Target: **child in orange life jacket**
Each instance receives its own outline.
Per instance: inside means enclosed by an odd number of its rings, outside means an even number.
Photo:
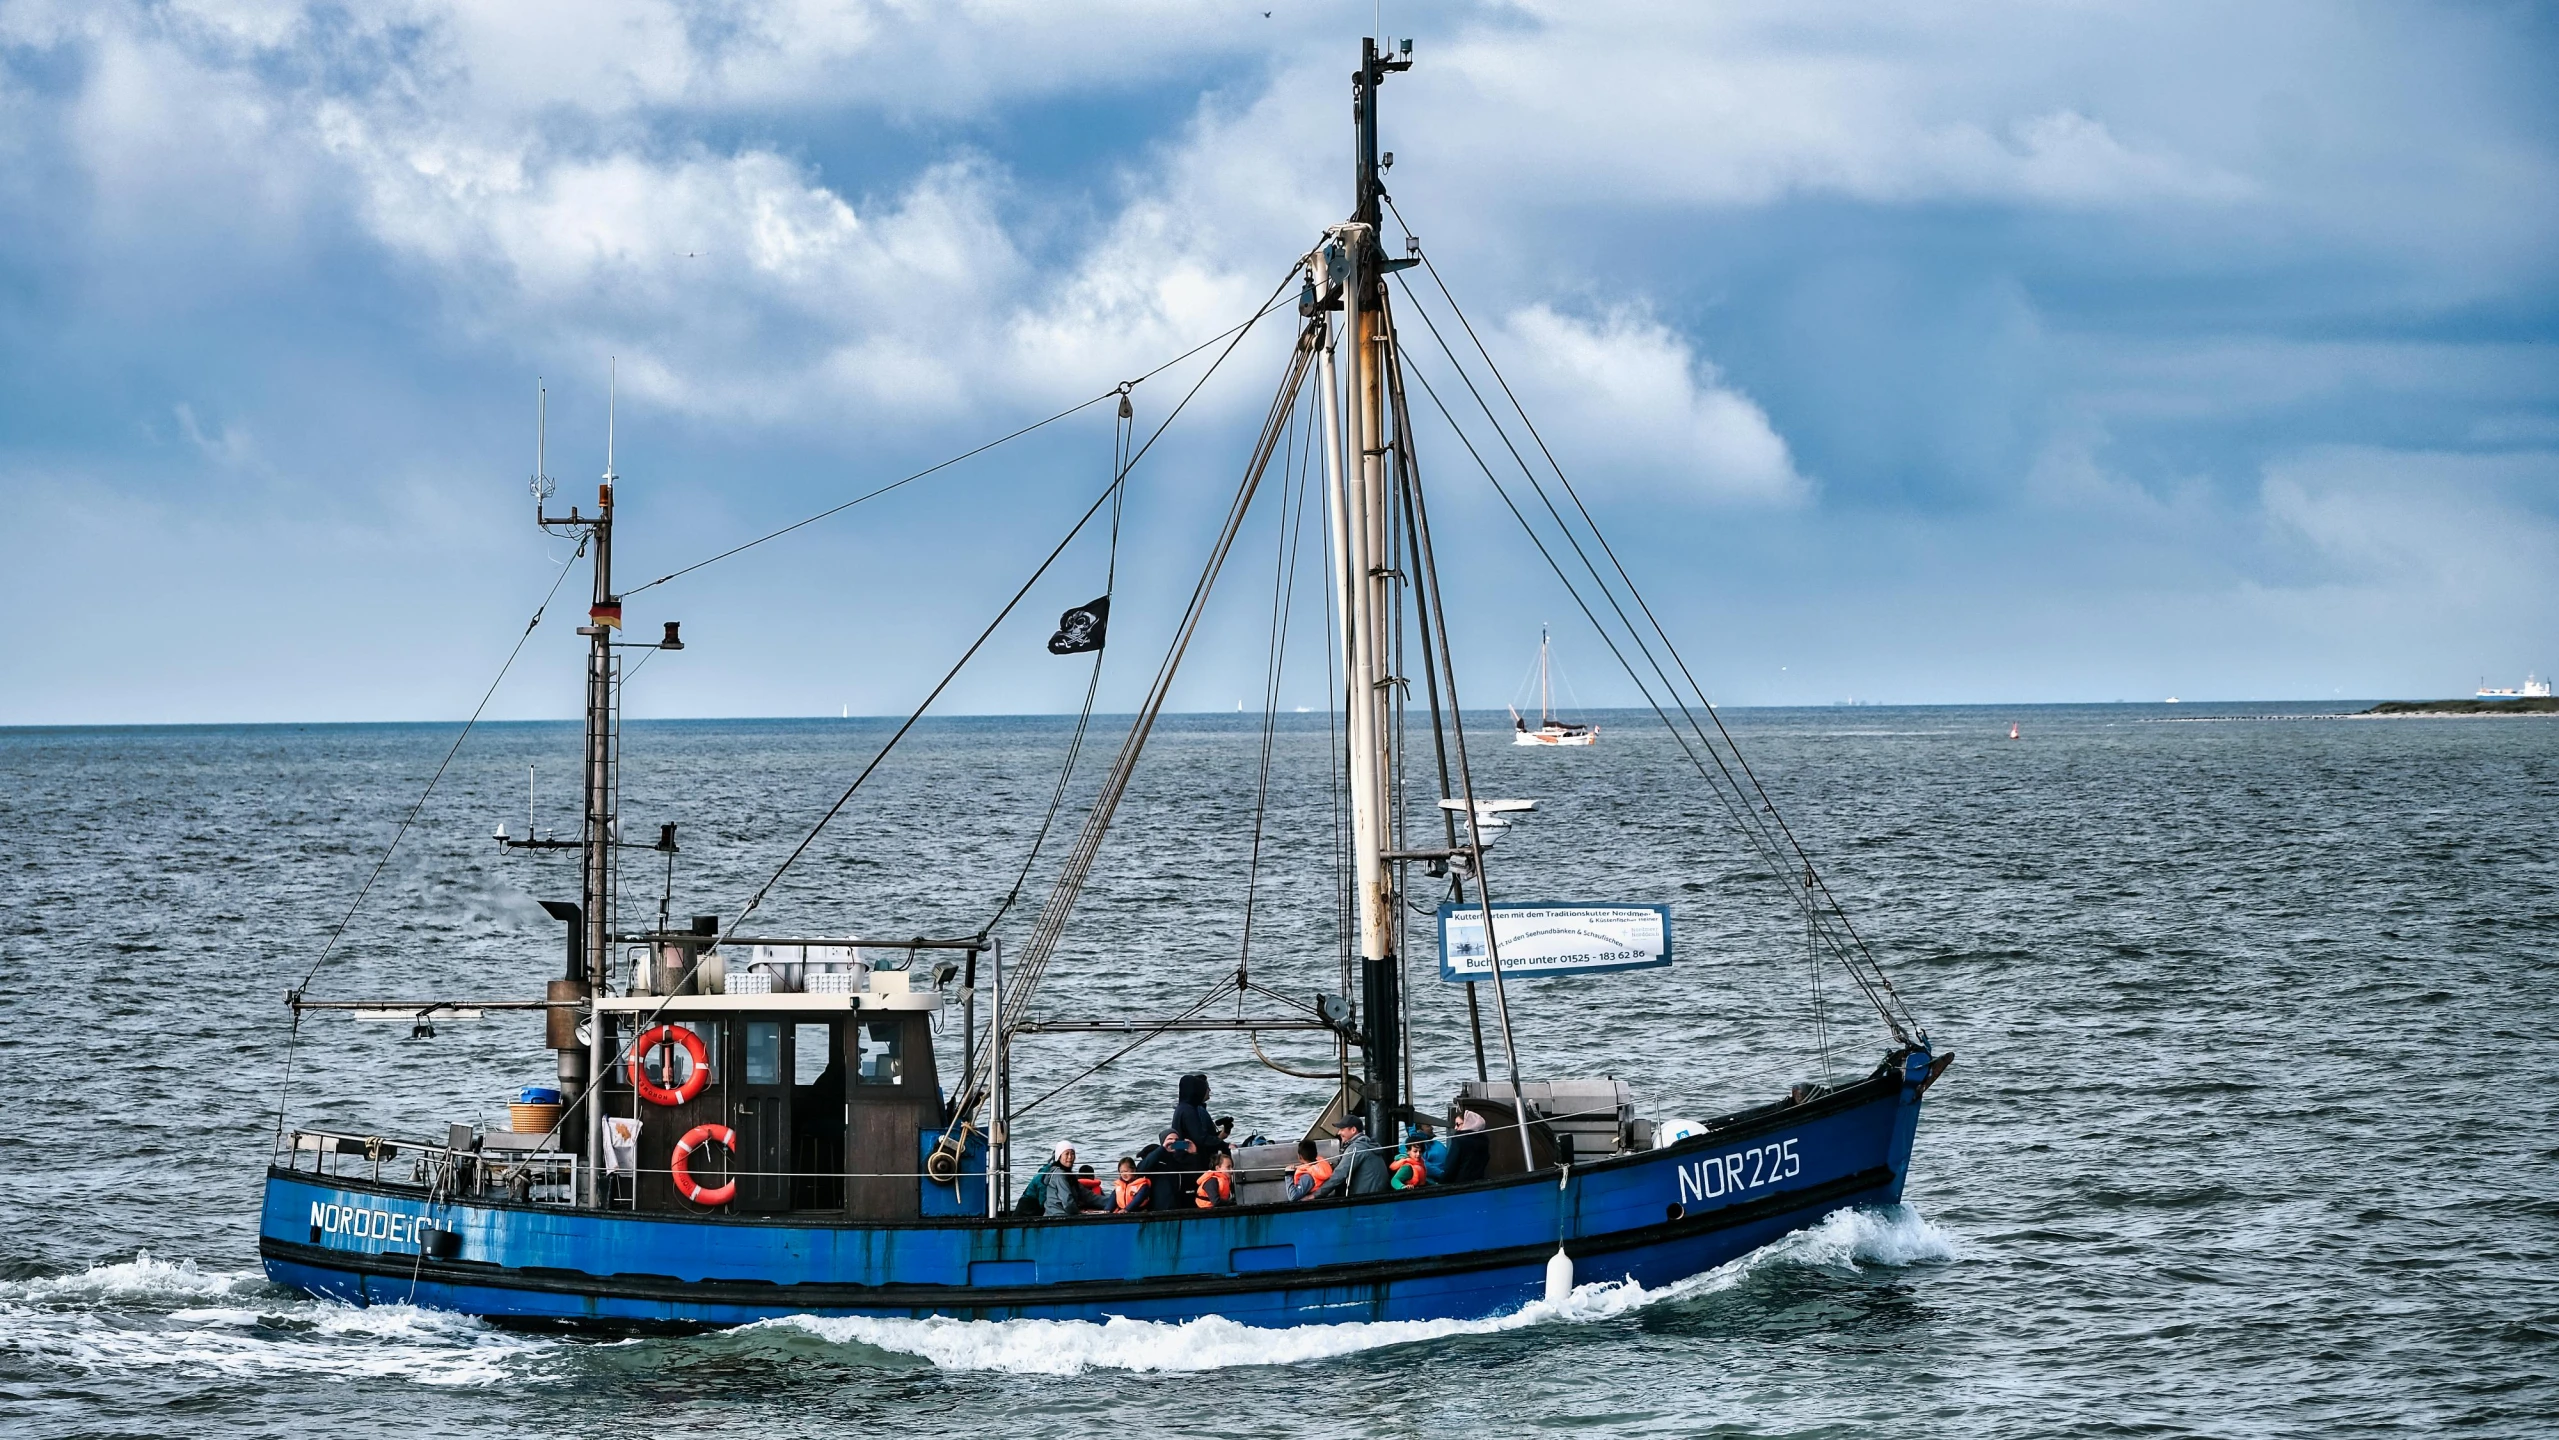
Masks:
[[[1197,1188],[1195,1204],[1200,1208],[1214,1208],[1234,1205],[1233,1160],[1231,1152],[1220,1152],[1213,1168],[1202,1175]]]
[[[1332,1176],[1333,1166],[1323,1158],[1312,1140],[1300,1140],[1297,1149],[1300,1163],[1291,1168],[1286,1185],[1288,1199],[1303,1200]]]
[[[1414,1138],[1408,1144],[1403,1154],[1394,1161],[1390,1171],[1390,1185],[1395,1190],[1416,1189],[1426,1183],[1426,1165],[1424,1155],[1424,1141]]]
[[[1119,1160],[1117,1177],[1110,1188],[1109,1209],[1114,1213],[1131,1213],[1149,1208],[1153,1184],[1150,1178],[1138,1174],[1133,1157],[1124,1156]]]

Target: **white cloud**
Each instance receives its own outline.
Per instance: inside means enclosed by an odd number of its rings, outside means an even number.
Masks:
[[[1075,389],[1095,375],[1123,374],[1233,320],[1341,206],[1340,44],[1217,6],[782,0],[706,12],[673,3],[517,5],[412,1],[328,17],[275,0],[194,0],[160,12],[13,6],[0,26],[25,45],[85,44],[96,60],[81,102],[90,170],[138,216],[175,190],[212,212],[251,192],[284,209],[342,182],[367,233],[430,279],[457,323],[541,348],[609,348],[628,355],[639,393],[693,412],[765,417],[825,412],[844,399],[948,409],[974,394]],[[2079,109],[1962,105],[1905,52],[1789,43],[1790,18],[1747,10],[1719,20],[1672,7],[1629,19],[1552,6],[1517,24],[1497,11],[1461,18],[1396,90],[1396,130],[1457,185],[1442,220],[1469,227],[1518,196],[1604,186],[1616,200],[1757,200],[1800,188],[1885,198],[2001,194],[2071,205],[2229,189],[2210,171],[2124,140]],[[798,115],[868,111],[889,118],[981,114],[1055,95],[1167,83],[1212,55],[1260,53],[1275,60],[1152,153],[1132,153],[1110,213],[1065,258],[1031,262],[1022,232],[1055,218],[1006,214],[1002,170],[943,144],[884,196],[854,197],[770,141],[695,139],[705,118],[760,116],[751,134]],[[1664,379],[1687,363],[1621,326],[1605,341],[1639,367],[1598,398],[1621,406],[1652,395],[1679,401],[1666,445],[1699,458],[1725,493],[1785,494],[1800,484],[1756,407],[1712,385]],[[1341,30],[1357,5],[1292,23]]]
[[[2462,609],[2523,607],[2512,614],[2545,613],[2554,575],[2559,575],[2559,522],[2546,509],[2559,484],[2559,451],[2474,454],[2400,451],[2366,447],[2323,447],[2268,466],[2260,489],[2265,512],[2278,531],[2323,561],[2321,583],[2404,593],[2415,588],[2456,599]],[[2540,507],[2525,498],[2538,492]]]
[[[1624,310],[1583,321],[1539,305],[1513,312],[1491,346],[1548,439],[1563,442],[1577,480],[1622,488],[1632,481],[1655,493],[1688,498],[1783,504],[1806,499],[1811,489],[1763,409],[1746,395],[1726,385],[1715,366],[1696,354],[1686,340],[1658,323]],[[1465,422],[1465,399],[1443,378],[1440,395]],[[1419,354],[1419,326],[1406,345]]]

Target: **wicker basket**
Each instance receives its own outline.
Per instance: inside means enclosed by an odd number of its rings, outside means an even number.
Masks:
[[[555,1128],[565,1107],[562,1103],[532,1103],[510,1102],[509,1107],[510,1129],[517,1134],[544,1134]]]

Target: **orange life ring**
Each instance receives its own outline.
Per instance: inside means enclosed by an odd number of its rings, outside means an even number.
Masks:
[[[691,1029],[678,1025],[659,1025],[644,1033],[631,1052],[627,1067],[630,1080],[640,1096],[655,1105],[670,1107],[689,1102],[699,1096],[710,1079],[709,1057],[703,1041]],[[671,1039],[685,1051],[690,1060],[689,1075],[679,1087],[671,1088],[650,1081],[643,1066],[643,1058]]]
[[[692,1179],[690,1167],[692,1155],[703,1144],[715,1140],[728,1149],[733,1161],[738,1147],[737,1135],[730,1127],[714,1123],[698,1125],[686,1133],[675,1147],[671,1162],[672,1179],[677,1189],[691,1202],[705,1206],[725,1205],[735,1198],[737,1187],[735,1177],[718,1187],[703,1187]]]

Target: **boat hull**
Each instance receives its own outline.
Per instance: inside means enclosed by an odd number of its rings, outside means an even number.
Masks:
[[[521,1204],[436,1202],[403,1187],[277,1168],[268,1177],[259,1249],[275,1282],[352,1304],[407,1303],[511,1322],[606,1328],[725,1327],[789,1315],[1181,1321],[1214,1314],[1252,1325],[1481,1317],[1513,1310],[1543,1293],[1546,1264],[1561,1236],[1581,1282],[1629,1279],[1653,1288],[1711,1269],[1839,1209],[1899,1200],[1923,1093],[1946,1061],[1917,1054],[1873,1078],[1802,1105],[1755,1114],[1665,1149],[1478,1184],[1320,1203],[1139,1216],[837,1224],[581,1211]],[[416,1241],[421,1225],[459,1236],[459,1254],[430,1257]]]
[[[1569,747],[1588,746],[1595,744],[1597,736],[1596,729],[1558,734],[1534,731],[1514,731],[1514,746],[1565,746]]]

